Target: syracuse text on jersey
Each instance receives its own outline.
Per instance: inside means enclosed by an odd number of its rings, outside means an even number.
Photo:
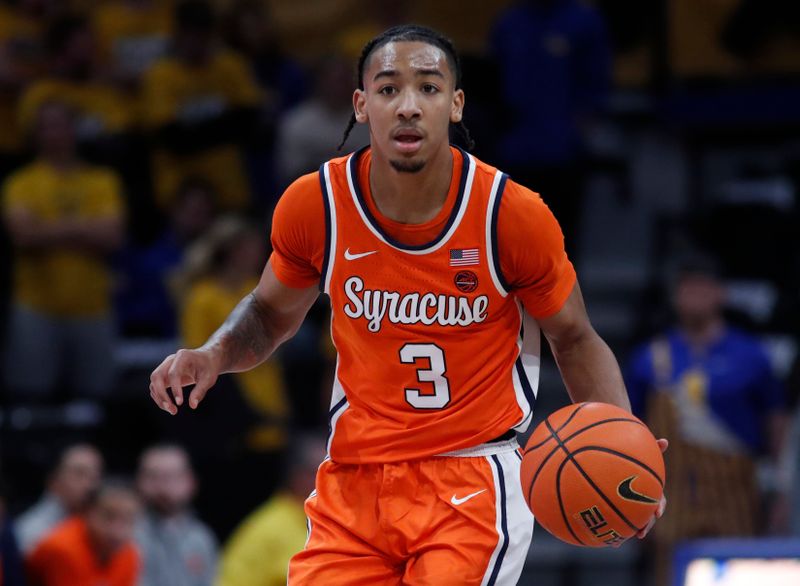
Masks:
[[[366,289],[363,280],[357,276],[350,276],[344,284],[345,293],[349,301],[343,308],[346,315],[354,319],[364,317],[368,323],[368,330],[373,333],[380,331],[384,318],[395,324],[416,324],[448,326],[466,326],[486,320],[489,300],[487,295],[480,295],[471,300],[464,296],[437,294],[429,292],[422,294],[416,292],[402,295],[398,292],[378,289]]]

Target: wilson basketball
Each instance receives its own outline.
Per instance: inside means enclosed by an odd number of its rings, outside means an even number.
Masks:
[[[644,528],[656,510],[663,492],[665,473],[663,457],[654,436],[640,420],[621,408],[606,403],[579,403],[560,409],[552,414],[534,430],[524,450],[521,473],[523,491],[536,520],[552,534],[565,542],[590,547],[617,546]]]

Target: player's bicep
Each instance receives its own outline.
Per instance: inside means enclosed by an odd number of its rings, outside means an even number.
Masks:
[[[272,268],[272,259],[266,265],[262,273],[259,283],[253,293],[256,301],[269,318],[269,323],[278,339],[282,341],[292,336],[297,330],[319,294],[317,285],[304,288],[293,288],[282,283],[277,277]]]
[[[559,310],[551,316],[537,319],[544,334],[553,348],[564,347],[575,342],[579,338],[593,331],[586,309],[579,285],[576,281],[569,295]]]

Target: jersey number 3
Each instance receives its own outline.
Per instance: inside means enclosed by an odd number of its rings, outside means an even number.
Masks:
[[[418,360],[427,359],[429,363],[429,368],[420,368],[416,369],[418,382],[433,383],[433,394],[427,393],[423,394],[419,388],[405,388],[405,399],[413,407],[419,409],[442,409],[450,402],[449,382],[445,375],[446,371],[446,364],[443,350],[434,344],[430,343],[407,343],[400,350],[400,361],[404,364],[417,364]]]

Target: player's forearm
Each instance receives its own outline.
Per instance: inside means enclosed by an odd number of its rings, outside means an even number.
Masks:
[[[551,340],[551,347],[569,394],[574,402],[593,401],[604,402],[616,405],[630,411],[631,407],[617,360],[609,347],[591,327],[569,339],[555,341]]]
[[[240,302],[220,327],[200,349],[211,353],[217,366],[218,373],[245,371],[255,367],[267,359],[274,351],[282,340],[278,338],[270,321],[269,313],[252,292]]]

